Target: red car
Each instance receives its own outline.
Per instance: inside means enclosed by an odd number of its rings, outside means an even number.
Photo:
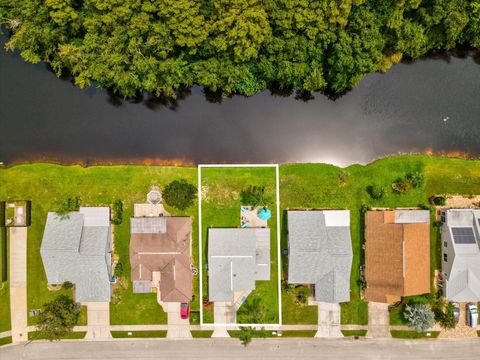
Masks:
[[[180,308],[180,314],[182,319],[188,319],[189,317],[190,307],[189,303],[181,303]]]

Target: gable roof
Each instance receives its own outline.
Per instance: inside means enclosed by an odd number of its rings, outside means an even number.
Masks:
[[[63,218],[52,212],[48,213],[47,220],[40,250],[47,278],[48,284],[61,284],[67,281],[75,283],[75,301],[80,302],[110,301],[111,291],[110,280],[111,264],[110,209],[106,207],[81,207],[78,212],[72,212]]]
[[[255,289],[255,280],[270,280],[270,228],[210,228],[208,235],[208,271],[209,301],[233,301],[235,292],[242,291],[246,291]]]
[[[402,296],[408,296],[422,294],[430,292],[430,245],[429,210],[396,210],[394,211],[367,211],[365,218],[365,275],[367,284],[366,297],[368,301],[391,303],[399,301]]]
[[[333,303],[350,301],[350,277],[353,255],[350,231],[350,210],[326,210],[324,211],[288,211],[288,233],[289,253],[288,282],[296,284],[315,284],[315,297],[317,301]]]
[[[452,239],[451,243],[453,255],[452,265],[445,281],[445,294],[446,298],[452,301],[464,302],[473,301],[480,301],[480,210],[466,209],[451,209],[446,212],[445,223],[442,232],[442,237],[448,236]],[[454,229],[469,229],[469,241],[463,241],[462,237],[455,236]]]
[[[162,217],[131,218],[130,262],[131,266],[131,278],[136,292],[146,292],[147,287],[145,282],[153,279],[152,272],[160,272],[160,297],[163,302],[189,302],[192,298],[192,275],[190,267],[190,236],[192,229],[192,221],[190,217],[182,217],[160,216]]]

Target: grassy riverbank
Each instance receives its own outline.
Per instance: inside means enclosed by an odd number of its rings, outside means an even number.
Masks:
[[[480,193],[480,161],[423,156],[400,156],[379,160],[366,166],[354,165],[344,169],[324,164],[295,164],[280,166],[280,179],[282,248],[286,248],[285,210],[289,208],[335,208],[351,210],[351,230],[354,253],[351,281],[352,302],[342,305],[342,324],[366,324],[368,318],[366,302],[360,300],[360,289],[358,284],[359,266],[363,260],[362,246],[363,238],[361,206],[390,207],[428,206],[428,197],[433,194],[471,194]],[[46,279],[39,251],[47,214],[67,198],[79,196],[83,205],[111,205],[117,198],[124,202],[123,224],[115,227],[115,251],[125,268],[124,287],[117,290],[121,302],[111,305],[111,324],[165,324],[166,317],[153,295],[133,294],[131,290],[128,255],[129,233],[129,218],[132,214],[133,204],[145,201],[145,196],[152,184],[162,188],[172,180],[183,178],[195,185],[197,181],[197,168],[131,166],[103,166],[84,168],[77,166],[64,166],[45,164],[28,164],[0,170],[0,199],[32,199],[32,225],[28,231],[28,294],[28,310],[39,308],[45,303],[61,293],[73,294],[70,290],[49,291],[46,286]],[[287,324],[317,323],[316,307],[297,305],[292,294],[283,294],[283,322]],[[208,202],[204,220],[204,232],[207,225],[224,226],[238,226],[238,199],[223,208],[226,217],[219,211],[209,213]],[[405,194],[395,194],[391,187],[393,181],[415,171],[425,174],[425,183],[419,188],[413,189]],[[251,179],[247,173],[238,172],[231,180],[207,173],[207,178],[231,182],[239,192]],[[0,291],[0,329],[10,329],[9,321],[6,316],[9,306],[8,291]],[[440,255],[440,243],[438,233],[432,229],[431,250],[432,270],[441,266]],[[198,221],[196,204],[185,212],[193,218],[193,260],[198,261]],[[365,189],[372,184],[383,186],[387,194],[380,200],[372,200]],[[199,306],[198,287],[198,276],[194,281],[196,296],[191,310],[197,310]],[[265,176],[251,173],[256,181],[274,181],[274,176]],[[286,271],[286,257],[282,258],[282,267]],[[178,211],[168,208],[172,214],[179,215]],[[275,224],[271,219],[269,226],[275,230]],[[272,275],[277,267],[272,264]],[[29,318],[31,325],[36,321]]]

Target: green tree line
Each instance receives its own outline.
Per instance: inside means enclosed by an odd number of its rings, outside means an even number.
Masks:
[[[195,84],[226,94],[237,93],[250,96],[273,84],[282,89],[293,88],[306,93],[321,90],[339,94],[357,85],[365,74],[378,71],[384,72],[403,58],[415,59],[432,50],[448,50],[460,45],[480,47],[480,0],[21,0],[0,0],[0,24],[8,33],[7,50],[18,50],[25,60],[34,63],[45,61],[60,75],[66,68],[74,77],[75,84],[82,88],[93,85],[108,88],[127,98],[144,91],[156,95],[174,95],[176,89]]]

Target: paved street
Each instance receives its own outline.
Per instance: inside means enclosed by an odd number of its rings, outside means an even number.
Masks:
[[[5,360],[15,360],[26,359],[33,360],[100,359],[104,360],[113,359],[117,360],[130,359],[230,359],[303,359],[338,359],[344,357],[359,359],[402,359],[454,359],[458,360],[478,358],[480,351],[480,340],[434,341],[428,340],[424,341],[374,340],[321,339],[301,340],[255,340],[245,348],[235,339],[217,339],[215,340],[178,340],[174,341],[164,340],[147,341],[143,340],[136,341],[82,342],[36,342],[25,345],[8,346],[0,348],[0,359]]]

